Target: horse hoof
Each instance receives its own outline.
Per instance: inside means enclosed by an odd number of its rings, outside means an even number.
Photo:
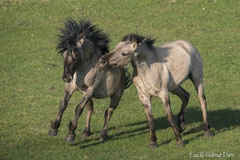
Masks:
[[[157,148],[158,147],[156,142],[151,142],[150,144],[150,148]]]
[[[106,134],[102,134],[100,137],[100,141],[103,142],[108,140],[109,138],[110,137]]]
[[[75,136],[67,136],[66,140],[68,143],[68,144],[72,145],[73,144],[75,140]]]
[[[48,133],[50,136],[56,136],[58,131],[57,129],[50,129]]]
[[[205,131],[204,134],[205,137],[212,137],[213,135],[214,134],[210,131]]]
[[[176,142],[176,144],[183,147],[185,145],[183,141],[181,140],[180,140]]]
[[[81,136],[81,138],[88,137],[90,136],[90,132],[83,132]]]

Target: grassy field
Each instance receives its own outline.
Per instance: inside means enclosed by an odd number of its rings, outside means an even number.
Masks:
[[[0,145],[0,159],[59,159],[110,159],[197,159],[192,156],[204,156],[204,159],[225,159],[240,159],[240,27],[240,0],[140,0],[136,1],[126,0],[90,0],[0,0]],[[61,57],[56,51],[58,28],[62,27],[64,20],[69,17],[76,19],[87,18],[104,30],[111,38],[110,50],[119,42],[122,36],[131,32],[151,36],[157,39],[156,45],[179,39],[184,39],[193,43],[202,55],[204,62],[204,81],[208,107],[209,122],[215,135],[213,138],[204,138],[203,133],[202,118],[201,111],[194,88],[190,81],[186,81],[183,86],[191,95],[185,119],[187,124],[187,128],[182,136],[186,145],[182,148],[175,144],[175,137],[172,130],[165,117],[165,110],[160,99],[153,99],[152,103],[155,120],[157,140],[159,147],[155,149],[149,149],[149,132],[144,111],[138,99],[137,92],[133,85],[125,91],[121,101],[111,120],[109,132],[110,140],[101,144],[99,140],[100,133],[103,125],[103,118],[104,112],[109,103],[109,99],[98,100],[94,99],[95,109],[92,118],[91,130],[93,134],[87,138],[79,138],[85,123],[86,116],[85,111],[81,117],[74,146],[69,146],[65,141],[67,133],[69,120],[73,119],[75,107],[81,98],[81,94],[76,92],[73,96],[67,109],[64,114],[58,136],[54,137],[47,136],[50,125],[50,120],[55,118],[59,107],[59,103],[63,96],[64,84],[61,78],[63,70],[63,63]],[[180,100],[172,94],[171,101],[173,112],[176,116],[180,109]]]

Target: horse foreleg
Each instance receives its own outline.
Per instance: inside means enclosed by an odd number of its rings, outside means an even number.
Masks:
[[[141,80],[136,76],[137,77],[134,77],[133,81],[138,92],[139,99],[141,102],[144,108],[148,122],[148,123],[150,130],[150,147],[152,148],[156,148],[157,146],[157,140],[155,132],[154,119],[151,108],[151,98],[147,93],[147,91],[144,86]]]
[[[70,121],[69,128],[69,130],[68,135],[66,139],[69,144],[72,144],[74,142],[76,135],[75,136],[75,131],[77,128],[78,121],[79,117],[82,113],[86,104],[92,96],[93,90],[93,88],[89,88],[84,94],[82,99],[81,101],[77,106],[75,110],[75,117],[73,121]]]
[[[62,117],[63,114],[68,105],[68,103],[72,95],[75,90],[75,89],[68,84],[66,84],[65,93],[63,98],[61,102],[60,101],[60,106],[58,114],[55,120],[53,121],[51,121],[51,129],[49,131],[49,135],[52,136],[56,136],[58,131],[58,129],[60,125]]]
[[[157,140],[155,132],[154,119],[151,109],[150,100],[148,105],[143,104],[145,112],[147,117],[148,123],[150,130],[150,141],[151,139],[150,143],[150,147],[152,148],[156,148],[157,147],[157,143],[156,140]]]
[[[90,126],[91,116],[94,108],[92,99],[91,99],[87,102],[86,106],[87,112],[86,124],[83,132],[81,136],[81,137],[85,137],[90,136]]]
[[[148,122],[148,123],[150,130],[150,146],[151,148],[155,148],[157,147],[157,143],[156,140],[157,140],[155,132],[154,119],[151,108],[150,97],[142,95],[139,95],[140,101],[141,101],[145,111]]]
[[[182,103],[180,111],[178,115],[178,128],[180,133],[184,131],[186,128],[184,121],[184,114],[190,97],[190,94],[181,87],[176,88],[175,90],[171,91],[171,92],[179,97],[182,101]]]
[[[167,92],[161,93],[160,97],[162,100],[166,110],[167,115],[167,119],[170,124],[172,127],[174,131],[174,133],[176,137],[177,144],[183,146],[184,144],[183,142],[179,131],[175,124],[172,112],[170,104],[170,98],[169,100],[168,92],[166,91]]]

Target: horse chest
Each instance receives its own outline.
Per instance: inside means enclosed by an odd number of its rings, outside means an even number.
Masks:
[[[142,89],[142,92],[144,92],[149,95],[152,96],[158,97],[161,91],[163,91],[167,90],[167,88],[169,80],[169,76],[168,72],[167,67],[159,63],[155,63],[147,66],[146,65],[142,67],[142,66],[137,69],[138,72],[136,80],[137,79],[138,79],[137,82]]]
[[[134,79],[134,83],[138,90],[138,92],[139,92],[150,95],[151,96],[157,97],[161,91],[162,85],[160,83],[162,82],[156,83],[154,80],[147,76],[136,76]]]

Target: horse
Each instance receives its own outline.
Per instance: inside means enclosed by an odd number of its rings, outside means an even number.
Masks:
[[[110,41],[106,33],[99,29],[88,20],[81,20],[78,22],[70,18],[66,20],[64,28],[60,29],[61,33],[58,37],[59,41],[57,48],[63,59],[64,63],[64,70],[62,78],[65,83],[65,93],[60,105],[59,111],[55,120],[51,122],[51,128],[49,131],[49,136],[56,136],[60,125],[63,114],[73,93],[78,90],[83,94],[82,100],[80,102],[76,107],[75,112],[75,117],[73,121],[70,121],[68,134],[66,139],[68,143],[73,144],[76,136],[75,131],[77,127],[79,117],[83,111],[86,104],[87,114],[86,124],[82,136],[90,136],[90,121],[94,106],[93,105],[92,97],[99,99],[110,97],[111,99],[110,104],[104,115],[104,124],[100,138],[101,142],[108,139],[107,131],[109,122],[114,110],[116,109],[118,105],[124,90],[131,85],[131,75],[125,70],[127,69],[112,67],[104,67],[104,65],[97,63],[100,57],[109,51],[109,43]]]
[[[182,40],[171,42],[158,47],[154,46],[155,39],[148,36],[146,37],[136,34],[127,34],[122,39],[122,41],[117,44],[114,50],[109,53],[102,56],[100,61],[111,66],[123,67],[130,63],[131,63],[134,71],[133,76],[133,83],[137,89],[139,98],[145,110],[150,130],[150,147],[157,147],[156,138],[154,127],[154,118],[151,109],[151,98],[156,97],[160,98],[165,106],[167,119],[173,129],[176,139],[176,143],[181,146],[185,146],[180,133],[184,131],[186,127],[184,123],[184,115],[190,96],[188,92],[181,87],[181,85],[188,77],[192,82],[197,92],[202,111],[204,127],[204,134],[208,137],[212,136],[207,118],[207,105],[206,98],[204,94],[203,79],[203,64],[201,56],[195,47],[189,42]],[[169,95],[169,91],[178,96],[182,102],[181,109],[178,115],[178,125],[176,126],[171,108]]]

